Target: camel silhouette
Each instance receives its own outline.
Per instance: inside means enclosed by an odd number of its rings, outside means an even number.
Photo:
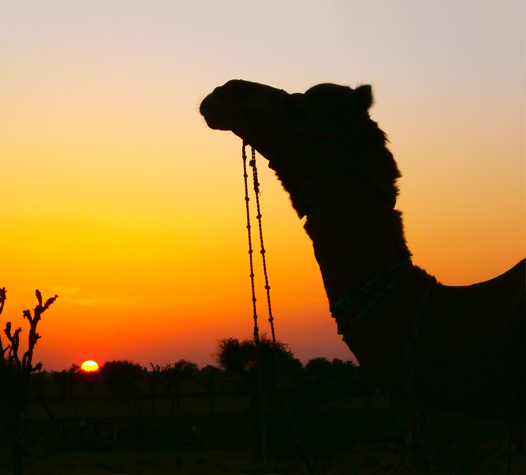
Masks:
[[[366,84],[355,89],[333,84],[320,84],[302,93],[293,94],[265,85],[232,79],[202,100],[200,111],[211,129],[230,130],[266,158],[287,191],[300,218],[306,217],[305,229],[312,241],[333,316],[345,342],[363,367],[396,394],[408,391],[415,404],[483,418],[501,419],[519,450],[524,454],[525,404],[525,261],[492,280],[467,286],[446,286],[410,261],[411,255],[404,237],[401,213],[394,209],[398,192],[396,181],[400,174],[392,155],[386,146],[386,136],[368,114],[373,101],[372,88]]]

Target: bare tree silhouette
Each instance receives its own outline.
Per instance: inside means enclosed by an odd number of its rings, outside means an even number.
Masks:
[[[28,442],[23,442],[23,436],[27,429],[21,427],[21,417],[27,405],[28,390],[31,373],[38,371],[42,366],[41,362],[33,366],[33,353],[37,342],[41,337],[37,332],[37,327],[42,315],[57,298],[57,294],[43,303],[41,292],[36,289],[36,295],[38,302],[33,311],[23,310],[23,317],[29,321],[30,326],[27,350],[20,359],[19,353],[20,335],[22,328],[17,328],[13,333],[11,322],[7,322],[4,332],[9,342],[5,349],[0,336],[0,350],[2,354],[0,361],[0,418],[2,426],[6,429],[11,443],[13,470],[14,474],[23,474],[23,460],[25,449],[37,438],[39,433]],[[6,288],[1,288],[0,293],[0,314],[2,313],[6,299]]]

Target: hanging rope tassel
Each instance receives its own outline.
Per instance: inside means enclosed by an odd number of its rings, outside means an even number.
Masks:
[[[243,142],[242,152],[244,176],[246,210],[247,222],[248,248],[250,267],[250,272],[252,299],[254,329],[253,333],[256,353],[256,360],[258,387],[258,392],[260,415],[261,432],[262,442],[262,454],[265,461],[268,456],[267,449],[267,439],[265,419],[264,415],[263,392],[261,365],[261,359],[259,334],[257,308],[256,308],[255,279],[253,261],[253,255],[252,242],[249,198],[248,191],[248,178],[246,162],[247,162],[246,149],[245,151],[246,144]]]
[[[253,171],[253,181],[256,205],[259,233],[260,243],[260,251],[262,258],[263,269],[267,302],[269,318],[268,320],[270,324],[273,345],[276,347],[276,341],[274,325],[274,319],[272,311],[269,282],[266,261],[266,251],[264,246],[262,224],[262,217],[259,198],[260,194],[258,175],[256,164],[256,157],[254,148],[251,148],[251,158],[250,165]]]
[[[256,163],[256,154],[253,146],[251,149],[251,159],[249,164],[252,169],[252,174],[256,205],[260,244],[267,301],[269,320],[271,329],[273,350],[279,383],[282,402],[287,413],[289,424],[295,436],[297,445],[301,455],[310,474],[320,474],[321,471],[303,443],[294,421],[294,417],[290,408],[285,390],[284,380],[278,353],[278,348],[275,334],[274,321],[272,310],[269,281],[266,260],[266,251],[264,245],[262,221],[262,217],[259,198],[260,194],[260,186]],[[254,317],[254,337],[256,345],[258,372],[258,386],[260,394],[260,409],[262,420],[262,438],[266,441],[266,427],[263,420],[264,415],[262,394],[261,371],[261,362],[258,349],[259,347],[259,331],[257,321],[256,304],[253,263],[253,255],[250,218],[248,188],[248,178],[246,166],[247,157],[246,152],[246,143],[243,143],[243,148],[242,153],[244,166],[245,196],[247,215],[247,227],[249,238],[249,247],[253,309]]]

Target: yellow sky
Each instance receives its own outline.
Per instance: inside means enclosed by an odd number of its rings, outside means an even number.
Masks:
[[[184,358],[206,365],[218,339],[251,335],[251,317],[239,140],[231,134],[208,130],[198,111],[199,102],[214,88],[232,78],[243,78],[299,93],[320,82],[373,85],[377,102],[370,113],[390,138],[391,148],[403,173],[398,208],[404,212],[406,234],[416,262],[447,284],[467,284],[495,277],[525,257],[524,44],[526,9],[523,2],[313,1],[207,1],[17,2],[0,0],[0,158],[2,165],[0,177],[0,286],[8,289],[8,299],[2,319],[24,327],[21,310],[35,305],[34,290],[38,287],[47,296],[60,294],[41,324],[37,356],[47,369],[61,369],[86,360],[132,359],[144,365],[164,363]],[[303,361],[316,356],[351,358],[335,331],[310,243],[278,182],[261,160],[262,201],[277,333]]]

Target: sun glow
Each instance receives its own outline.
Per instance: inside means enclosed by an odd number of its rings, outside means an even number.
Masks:
[[[99,366],[95,361],[89,360],[82,363],[81,368],[83,371],[87,372],[91,372],[98,371],[99,367]]]

